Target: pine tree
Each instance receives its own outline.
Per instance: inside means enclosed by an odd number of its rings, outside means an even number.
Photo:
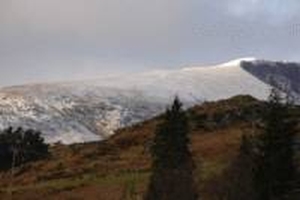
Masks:
[[[224,179],[225,184],[223,187],[224,193],[223,198],[229,200],[256,200],[257,196],[254,187],[254,180],[253,180],[255,168],[255,164],[254,160],[255,156],[254,149],[254,136],[249,136],[243,135],[240,146],[238,154],[229,167],[226,171]]]
[[[189,141],[188,135],[189,131],[188,122],[186,115],[182,108],[182,104],[178,98],[176,97],[171,108],[167,109],[166,113],[165,113],[163,122],[157,126],[152,148],[151,150],[153,159],[153,171],[145,200],[193,200],[197,199],[197,195],[193,178],[193,163],[191,154],[188,147]]]
[[[295,125],[288,117],[288,104],[282,102],[280,91],[274,88],[271,92],[267,105],[267,109],[263,121],[264,126],[262,134],[259,135],[257,142],[257,150],[256,161],[257,165],[254,180],[259,200],[277,200],[287,199],[293,188],[294,180],[296,173],[294,161],[294,153],[293,148]]]

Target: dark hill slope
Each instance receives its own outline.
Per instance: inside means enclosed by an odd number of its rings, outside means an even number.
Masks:
[[[299,63],[287,62],[273,62],[261,60],[256,60],[258,61],[250,62],[241,62],[241,67],[262,81],[266,83],[274,86],[274,81],[278,84],[282,84],[286,85],[291,92],[292,90],[299,99],[300,93],[300,65]]]

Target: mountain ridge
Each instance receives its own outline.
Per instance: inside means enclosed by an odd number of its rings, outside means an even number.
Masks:
[[[206,101],[211,101],[228,98],[232,96],[243,94],[251,95],[259,99],[267,99],[271,83],[267,81],[266,77],[279,74],[292,83],[290,88],[295,96],[299,97],[300,85],[299,81],[292,77],[284,70],[277,70],[271,69],[275,62],[263,61],[252,58],[250,59],[239,59],[224,64],[207,67],[193,67],[176,70],[162,70],[139,73],[131,75],[102,78],[97,80],[60,83],[32,84],[28,85],[8,87],[0,89],[0,130],[9,126],[39,129],[48,143],[60,142],[68,144],[101,140],[113,135],[116,129],[128,126],[153,117],[163,112],[165,108],[175,95],[178,95],[187,107]],[[287,71],[298,71],[298,64]],[[283,62],[277,66],[285,66],[290,63]]]

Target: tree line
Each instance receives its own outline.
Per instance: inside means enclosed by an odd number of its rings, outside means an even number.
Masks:
[[[43,137],[41,136],[41,132],[34,130],[30,129],[26,130],[19,128],[15,129],[10,127],[0,132],[0,170],[5,170],[14,168],[19,166],[28,162],[35,161],[46,157],[49,155],[48,146],[44,141]]]

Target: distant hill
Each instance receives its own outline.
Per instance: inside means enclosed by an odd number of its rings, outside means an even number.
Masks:
[[[94,80],[81,81],[64,83],[42,84],[37,84],[9,87],[0,89],[0,130],[9,126],[39,129],[48,143],[54,143],[60,141],[67,144],[101,140],[113,135],[115,130],[149,119],[161,113],[174,96],[178,95],[187,107],[207,101],[224,99],[241,94],[248,94],[260,99],[265,99],[269,92],[270,83],[267,78],[271,76],[280,82],[286,81],[294,96],[298,98],[300,93],[299,64],[283,62],[272,62],[246,58],[235,60],[221,65],[198,67],[191,67],[175,70],[161,70],[139,73],[105,77]]]

